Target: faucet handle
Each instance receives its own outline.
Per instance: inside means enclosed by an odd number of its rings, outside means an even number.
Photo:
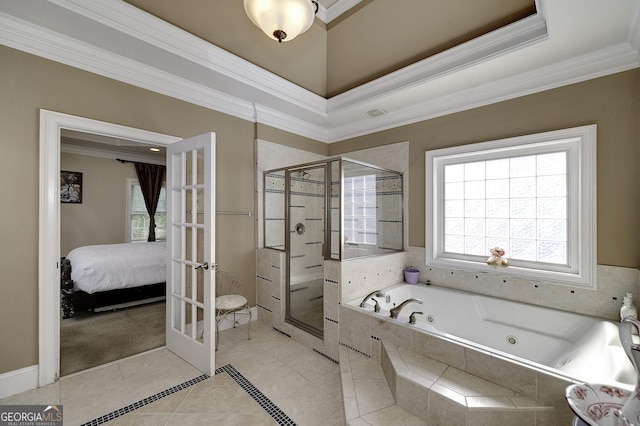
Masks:
[[[409,318],[409,322],[410,324],[414,324],[416,323],[416,319],[415,315],[418,314],[423,314],[423,312],[412,312]]]
[[[375,304],[374,307],[374,311],[375,313],[379,313],[380,311],[380,305],[377,299],[373,298],[370,300],[373,300]]]

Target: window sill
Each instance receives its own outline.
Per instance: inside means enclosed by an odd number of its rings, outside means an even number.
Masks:
[[[471,261],[445,258],[434,258],[426,260],[426,265],[436,267],[492,274],[507,276],[512,276],[524,279],[529,279],[533,281],[543,281],[578,287],[583,289],[596,290],[597,286],[597,274],[596,267],[591,268],[584,274],[577,274],[542,270],[527,268],[516,266],[500,266],[488,265],[484,263]]]

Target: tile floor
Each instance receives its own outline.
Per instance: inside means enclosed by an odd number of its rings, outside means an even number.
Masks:
[[[100,367],[64,377],[55,384],[0,400],[0,404],[59,404],[63,405],[65,425],[80,425],[172,388],[172,393],[116,418],[106,424],[121,425],[273,425],[278,423],[258,402],[225,371],[180,390],[175,390],[176,386],[200,376],[200,372],[164,348]],[[344,425],[344,414],[340,387],[341,379],[338,365],[317,353],[259,322],[252,322],[251,327],[251,340],[247,340],[246,325],[221,332],[218,352],[216,354],[216,367],[231,366],[272,403],[291,421],[299,425]]]

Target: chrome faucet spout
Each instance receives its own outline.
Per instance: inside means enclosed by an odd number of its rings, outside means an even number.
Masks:
[[[376,299],[372,299],[372,297],[382,297],[387,296],[385,292],[381,290],[376,290],[367,295],[362,301],[359,306],[362,308],[366,307],[366,303],[369,299],[373,300],[375,304],[374,309],[375,313],[380,311],[380,306],[377,300]]]
[[[400,312],[407,304],[411,303],[415,303],[422,304],[423,302],[422,300],[415,298],[411,298],[404,301],[399,305],[391,309],[390,310],[390,317],[394,319],[396,319],[398,316]]]

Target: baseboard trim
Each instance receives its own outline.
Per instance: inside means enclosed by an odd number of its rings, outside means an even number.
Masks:
[[[6,373],[0,374],[0,399],[30,390],[38,388],[39,369],[37,364],[33,366],[27,367],[21,369],[10,371]]]
[[[6,373],[0,374],[0,399],[5,398],[20,393],[38,388],[39,372],[38,364],[33,366],[27,367],[21,369],[10,371]],[[233,328],[233,316],[229,316],[219,324],[220,331]],[[257,307],[250,307],[251,313],[251,321],[257,321]],[[248,317],[240,315],[236,316],[237,323],[246,324]],[[152,350],[157,350],[162,348],[157,348]]]

